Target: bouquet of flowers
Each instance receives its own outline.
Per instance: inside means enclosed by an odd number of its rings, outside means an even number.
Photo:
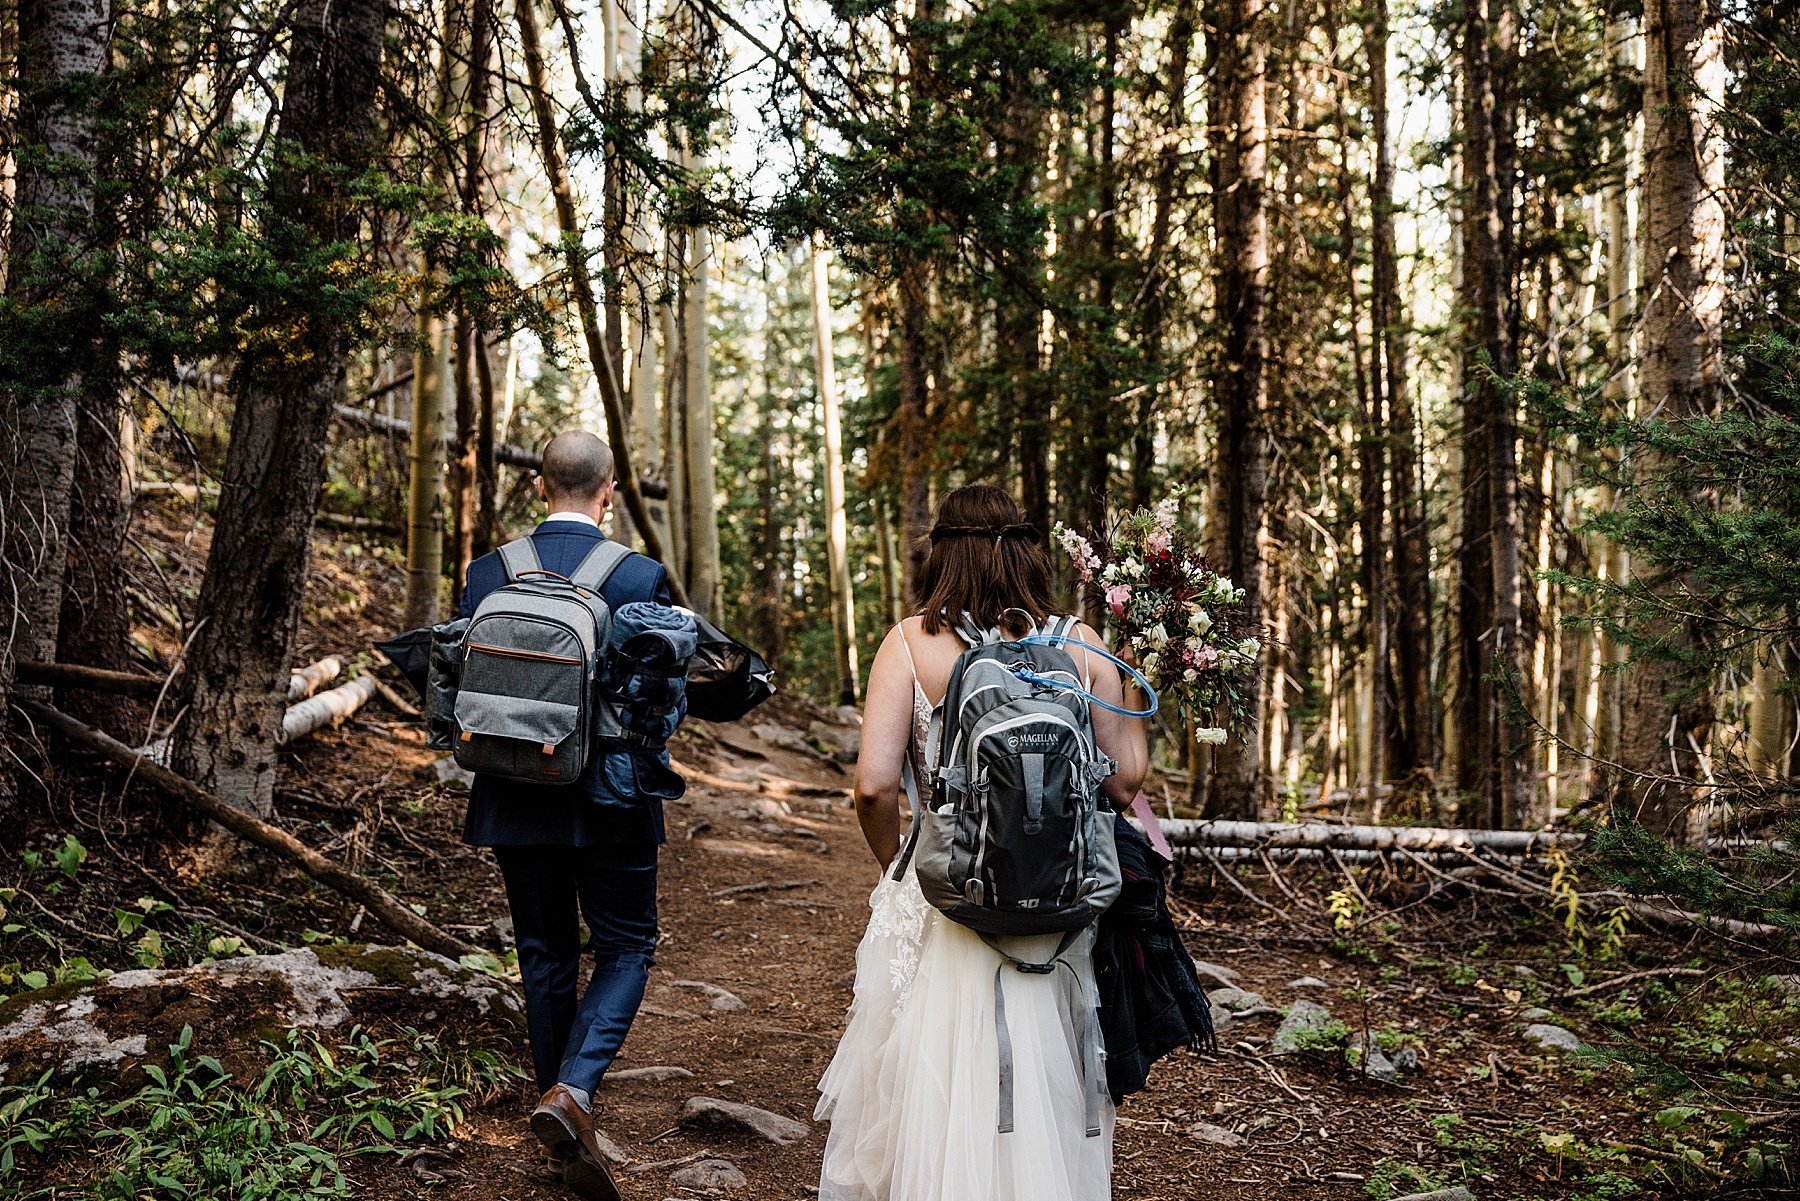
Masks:
[[[1084,587],[1096,593],[1137,661],[1138,667],[1163,699],[1177,703],[1201,742],[1220,744],[1226,740],[1228,722],[1248,717],[1252,669],[1262,644],[1238,611],[1245,592],[1211,567],[1178,523],[1180,498],[1170,496],[1152,507],[1125,514],[1109,533],[1099,531],[1093,540],[1058,523],[1053,532],[1054,541],[1070,558]]]

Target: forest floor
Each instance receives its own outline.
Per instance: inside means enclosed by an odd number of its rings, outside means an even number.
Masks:
[[[1650,1195],[1778,1195],[1780,1185],[1734,1185],[1690,1150],[1718,1153],[1718,1131],[1670,1111],[1655,1082],[1623,1061],[1683,1040],[1675,994],[1713,984],[1715,1026],[1694,1032],[1730,1055],[1745,1010],[1781,1009],[1753,984],[1715,980],[1700,946],[1634,932],[1612,960],[1571,946],[1543,904],[1455,889],[1408,908],[1378,872],[1292,869],[1233,877],[1192,866],[1178,876],[1171,902],[1190,949],[1263,999],[1222,1034],[1220,1055],[1173,1054],[1118,1111],[1114,1196],[1152,1201],[1377,1198],[1463,1183],[1479,1198],[1603,1198]],[[848,716],[780,696],[740,724],[684,729],[673,752],[690,790],[670,807],[659,881],[662,936],[647,1003],[626,1044],[619,1068],[671,1065],[694,1073],[674,1082],[608,1084],[598,1098],[601,1129],[641,1166],[708,1153],[736,1164],[748,1180],[731,1197],[794,1201],[815,1195],[824,1126],[790,1147],[731,1140],[678,1125],[688,1096],[718,1096],[810,1121],[817,1081],[841,1031],[875,868],[848,803]],[[379,703],[284,753],[277,821],[306,841],[372,875],[435,922],[505,956],[506,904],[490,855],[459,842],[464,792],[439,780],[419,727]],[[227,877],[205,877],[195,864],[160,858],[147,834],[155,807],[141,783],[122,805],[118,777],[85,769],[59,772],[25,842],[51,852],[65,830],[78,830],[95,860],[64,901],[80,929],[143,891],[146,873],[203,926],[207,915],[271,941],[298,944],[302,936],[392,941],[349,904],[256,854]],[[452,1139],[458,1177],[425,1187],[394,1155],[347,1160],[356,1196],[527,1200],[568,1195],[546,1174],[523,1123],[532,1099],[523,1083],[481,1097]],[[391,550],[322,536],[300,655],[359,652],[395,628],[399,582]],[[1391,1053],[1410,1047],[1419,1065],[1388,1084],[1364,1078],[1332,1041],[1287,1057],[1267,1054],[1282,1009],[1302,999],[1323,1003],[1352,1038],[1364,1032]],[[170,604],[191,596],[206,534],[192,513],[173,503],[141,514],[136,533]],[[620,1175],[628,1199],[699,1196],[654,1168]],[[1533,1019],[1565,1026],[1584,1042],[1574,1054],[1539,1049],[1523,1033]],[[1328,914],[1330,892],[1376,897],[1357,923],[1337,929]],[[723,1013],[678,981],[701,981],[733,992],[746,1008]],[[1585,992],[1579,986],[1672,966],[1680,973]],[[162,654],[175,653],[176,632],[144,625],[138,633]],[[1791,1152],[1792,1131],[1767,1130],[1764,1146],[1773,1163]],[[63,933],[100,967],[110,952]],[[1737,965],[1737,977],[1794,969]],[[0,938],[0,963],[25,952]],[[0,885],[27,886],[5,866]]]

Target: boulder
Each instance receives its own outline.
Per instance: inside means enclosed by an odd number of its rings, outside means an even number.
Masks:
[[[1539,1022],[1546,1021],[1554,1016],[1549,1009],[1539,1006],[1534,1006],[1522,1010],[1518,1016],[1521,1020],[1529,1022]]]
[[[1564,1027],[1542,1023],[1534,1023],[1524,1028],[1523,1037],[1544,1050],[1567,1051],[1577,1051],[1583,1046],[1579,1037]]]
[[[1383,1083],[1392,1083],[1398,1076],[1399,1072],[1396,1065],[1381,1048],[1377,1040],[1360,1031],[1350,1036],[1345,1049],[1346,1061],[1366,1078]]]
[[[816,753],[804,734],[790,728],[772,723],[760,723],[752,726],[751,731],[756,738],[767,744],[781,749],[804,754]]]
[[[1314,976],[1307,975],[1289,981],[1287,987],[1291,989],[1325,989],[1330,987],[1328,982]]]
[[[682,1125],[707,1128],[728,1133],[746,1133],[776,1145],[787,1146],[806,1138],[812,1130],[807,1124],[756,1106],[704,1096],[696,1096],[688,1099],[683,1108],[680,1119]]]
[[[1271,1041],[1270,1053],[1274,1055],[1290,1055],[1302,1050],[1303,1035],[1329,1027],[1333,1020],[1329,1011],[1323,1006],[1311,1001],[1302,999],[1293,1003]]]

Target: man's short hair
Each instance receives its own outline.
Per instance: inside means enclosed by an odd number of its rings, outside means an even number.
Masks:
[[[584,430],[570,430],[556,435],[545,448],[541,471],[547,492],[555,496],[573,499],[589,499],[598,495],[614,477],[614,457],[608,445],[596,435]]]

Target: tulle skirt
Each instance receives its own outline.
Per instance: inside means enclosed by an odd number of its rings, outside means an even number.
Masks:
[[[831,1122],[822,1165],[819,1201],[1105,1201],[1109,1196],[1114,1109],[1102,1095],[1099,1136],[1087,1137],[1086,1096],[1077,1031],[1096,1003],[1089,932],[1064,955],[1075,971],[1034,976],[1007,968],[1000,976],[1014,1061],[1014,1130],[999,1134],[999,1053],[994,994],[996,970],[1004,961],[977,933],[947,919],[925,901],[911,872],[899,883],[884,877],[870,897],[871,920],[857,951],[854,997],[843,1039],[822,1079],[815,1117]],[[1023,960],[1044,961],[1056,950],[1057,935],[1006,940],[1009,951]]]

